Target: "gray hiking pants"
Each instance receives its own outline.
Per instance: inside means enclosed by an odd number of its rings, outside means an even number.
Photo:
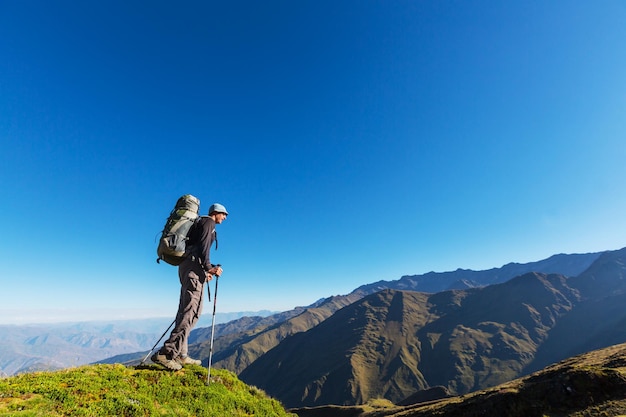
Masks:
[[[170,359],[175,359],[182,356],[186,356],[188,352],[188,338],[191,331],[196,324],[202,311],[203,301],[203,290],[206,277],[205,273],[198,261],[188,257],[180,264],[178,269],[181,286],[179,305],[174,328],[171,333],[168,339],[161,348],[160,353],[165,355]]]

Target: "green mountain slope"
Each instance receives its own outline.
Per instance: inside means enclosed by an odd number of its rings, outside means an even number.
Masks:
[[[224,370],[212,370],[212,383],[206,386],[207,371],[203,368],[193,366],[174,373],[161,370],[157,366],[140,369],[128,368],[121,365],[92,365],[55,372],[39,372],[0,379],[0,416],[86,416],[93,417],[104,416],[206,416],[222,417],[249,416],[284,417],[290,416],[278,401],[270,398],[260,390],[242,383],[234,374]]]
[[[399,407],[386,404],[369,404],[362,406],[336,406],[306,407],[290,410],[301,417],[474,417],[495,416],[518,417],[555,417],[559,416],[578,417],[603,416],[626,417],[626,344],[620,344],[573,357],[532,374],[500,385],[461,396],[447,398]]]
[[[364,403],[373,398],[381,397],[397,403],[421,389],[442,385],[452,393],[461,394],[501,383],[519,376],[560,316],[570,310],[576,294],[564,285],[564,277],[554,275],[528,274],[505,283],[479,289],[428,294],[406,291],[385,290],[367,297],[341,310],[307,332],[292,336],[247,367],[240,375],[242,381],[262,387],[289,406],[332,404],[344,405]]]

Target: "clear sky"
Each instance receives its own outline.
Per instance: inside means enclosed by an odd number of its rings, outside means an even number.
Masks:
[[[220,245],[211,260],[225,267],[219,286],[217,311],[287,310],[379,280],[395,280],[402,276],[467,268],[477,270],[540,260],[557,253],[586,253],[626,247],[626,5],[625,1],[444,1],[440,0],[190,1],[181,2],[116,0],[102,2],[27,0],[0,0],[0,227],[0,323],[175,316],[179,287],[176,267],[156,263],[156,240],[177,197],[188,192],[200,198],[203,215],[213,201],[225,204],[231,215],[218,229]]]

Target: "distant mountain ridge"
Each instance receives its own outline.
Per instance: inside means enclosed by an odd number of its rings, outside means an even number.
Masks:
[[[438,273],[434,272],[418,275],[403,276],[399,280],[389,281],[380,281],[358,287],[354,292],[368,294],[384,289],[411,290],[432,293],[454,289],[462,289],[478,287],[501,283],[529,272],[540,272],[548,274],[555,273],[570,277],[580,274],[599,258],[602,253],[588,253],[586,254],[558,254],[537,262],[521,263],[509,263],[499,268],[477,271],[465,269],[458,269],[454,271]]]

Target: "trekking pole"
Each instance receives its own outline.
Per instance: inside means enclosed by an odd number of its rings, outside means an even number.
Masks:
[[[152,348],[148,353],[143,359],[140,363],[140,366],[144,364],[144,363],[160,342],[162,339],[170,329],[175,323],[176,319],[174,319],[174,320],[169,326],[166,330],[161,336]]]
[[[214,332],[215,323],[216,309],[217,294],[219,278],[219,275],[216,275],[215,292],[213,298],[213,302],[214,300],[211,330],[210,349],[208,361],[208,371],[206,384],[209,385],[210,383],[211,367],[213,350]],[[222,266],[218,264],[217,267]],[[207,290],[209,287],[207,284]]]

